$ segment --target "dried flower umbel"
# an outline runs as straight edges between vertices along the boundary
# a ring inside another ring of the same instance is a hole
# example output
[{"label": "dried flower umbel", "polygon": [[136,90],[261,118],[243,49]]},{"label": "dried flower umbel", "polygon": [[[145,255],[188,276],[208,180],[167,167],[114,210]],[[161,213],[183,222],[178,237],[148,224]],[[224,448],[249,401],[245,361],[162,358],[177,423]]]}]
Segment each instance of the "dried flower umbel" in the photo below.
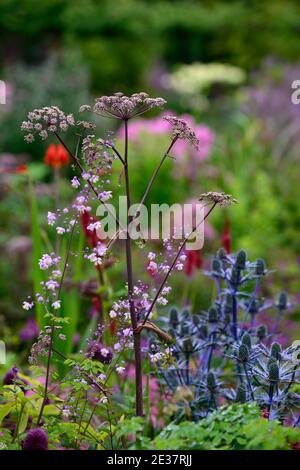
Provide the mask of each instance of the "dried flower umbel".
[{"label": "dried flower umbel", "polygon": [[49,107],[45,107],[40,109],[36,109],[28,113],[28,121],[24,121],[21,126],[21,130],[29,133],[23,138],[29,143],[33,142],[35,139],[35,135],[37,135],[43,140],[47,139],[49,133],[54,133],[62,131],[64,132],[68,130],[70,126],[74,126],[75,124],[74,118],[72,114],[67,115],[61,110],[56,106],[51,106]]},{"label": "dried flower umbel", "polygon": [[167,102],[161,98],[149,98],[148,94],[143,92],[132,94],[129,98],[122,93],[118,92],[111,96],[105,96],[97,98],[93,110],[97,114],[99,114],[105,117],[113,118],[123,120],[127,120],[145,113],[151,109],[157,107],[162,107]]},{"label": "dried flower umbel", "polygon": [[171,131],[173,140],[174,139],[180,139],[185,140],[187,141],[197,149],[199,144],[199,141],[195,133],[189,126],[185,120],[178,118],[174,116],[164,116],[163,119],[167,121],[171,126]]},{"label": "dried flower umbel", "polygon": [[226,194],[223,192],[208,192],[200,195],[199,200],[200,202],[207,203],[214,203],[219,205],[223,207],[225,207],[238,202],[232,195]]}]

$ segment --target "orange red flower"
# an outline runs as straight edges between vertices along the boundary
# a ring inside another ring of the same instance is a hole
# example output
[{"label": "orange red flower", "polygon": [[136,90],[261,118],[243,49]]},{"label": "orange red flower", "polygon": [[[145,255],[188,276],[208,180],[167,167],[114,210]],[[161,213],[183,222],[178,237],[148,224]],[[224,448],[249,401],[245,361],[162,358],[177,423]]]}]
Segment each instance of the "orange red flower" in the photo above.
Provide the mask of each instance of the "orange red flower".
[{"label": "orange red flower", "polygon": [[68,164],[70,160],[68,152],[66,151],[64,147],[60,144],[56,146],[55,144],[50,144],[47,149],[44,159],[44,162],[48,165],[52,167],[57,169]]}]

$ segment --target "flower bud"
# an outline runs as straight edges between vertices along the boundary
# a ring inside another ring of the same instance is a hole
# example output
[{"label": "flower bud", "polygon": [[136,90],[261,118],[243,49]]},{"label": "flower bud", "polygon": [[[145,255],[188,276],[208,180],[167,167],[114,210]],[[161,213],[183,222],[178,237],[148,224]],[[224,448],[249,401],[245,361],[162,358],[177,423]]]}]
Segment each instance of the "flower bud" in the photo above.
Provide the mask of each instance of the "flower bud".
[{"label": "flower bud", "polygon": [[244,333],[243,337],[242,338],[242,344],[246,345],[249,350],[251,349],[252,343],[251,337],[248,332]]},{"label": "flower bud", "polygon": [[288,298],[286,293],[285,292],[281,292],[279,295],[277,305],[279,309],[284,310],[287,308]]},{"label": "flower bud", "polygon": [[271,363],[269,366],[269,381],[275,383],[277,383],[279,380],[279,368],[277,364],[275,363]]},{"label": "flower bud", "polygon": [[220,259],[214,258],[212,260],[211,266],[211,270],[215,273],[220,273],[221,271],[221,264],[219,260]]},{"label": "flower bud", "polygon": [[224,248],[220,248],[217,252],[217,257],[221,260],[223,260],[227,258],[227,254]]},{"label": "flower bud", "polygon": [[176,308],[172,308],[169,313],[169,321],[170,325],[174,328],[176,328],[178,324],[178,312]]},{"label": "flower bud", "polygon": [[269,368],[272,363],[276,363],[277,362],[275,358],[271,356],[268,361],[267,365],[268,369],[269,369]]},{"label": "flower bud", "polygon": [[271,344],[271,357],[273,357],[277,360],[280,360],[281,358],[281,347],[279,343],[275,342]]},{"label": "flower bud", "polygon": [[235,267],[240,270],[241,270],[245,269],[246,261],[246,253],[244,250],[240,250],[237,254],[236,256]]},{"label": "flower bud", "polygon": [[265,269],[265,264],[264,260],[260,258],[261,259],[257,259],[256,264],[255,273],[258,275],[263,275],[265,271],[266,267]]},{"label": "flower bud", "polygon": [[248,348],[245,344],[241,344],[238,351],[238,357],[240,361],[244,363],[248,362],[249,358],[249,352]]},{"label": "flower bud", "polygon": [[190,337],[183,339],[183,352],[187,354],[191,354],[193,351],[193,343],[191,338]]},{"label": "flower bud", "polygon": [[181,314],[181,318],[179,319],[186,321],[186,320],[190,320],[191,318],[191,317],[190,313],[188,309],[184,309]]},{"label": "flower bud", "polygon": [[207,388],[211,391],[213,391],[216,387],[216,383],[215,376],[213,372],[209,372],[207,376]]}]

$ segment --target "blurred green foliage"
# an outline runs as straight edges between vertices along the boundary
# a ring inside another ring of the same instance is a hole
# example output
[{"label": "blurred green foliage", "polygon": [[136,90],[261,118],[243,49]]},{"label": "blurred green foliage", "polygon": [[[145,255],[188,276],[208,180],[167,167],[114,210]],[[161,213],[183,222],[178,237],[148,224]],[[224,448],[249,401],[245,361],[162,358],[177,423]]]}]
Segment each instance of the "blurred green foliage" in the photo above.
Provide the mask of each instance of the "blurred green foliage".
[{"label": "blurred green foliage", "polygon": [[179,424],[172,423],[167,426],[151,441],[144,433],[143,419],[139,418],[133,418],[124,422],[122,428],[118,431],[117,436],[135,435],[137,438],[130,448],[135,450],[146,449],[166,450],[170,449],[185,450],[291,450],[293,445],[296,445],[299,440],[299,429],[282,426],[277,420],[269,421],[261,417],[260,412],[255,403],[242,404],[234,404],[228,407],[223,406],[206,418],[196,423],[185,421]]},{"label": "blurred green foliage", "polygon": [[248,70],[259,65],[264,57],[273,55],[294,61],[299,55],[300,50],[299,27],[300,6],[298,0],[253,0],[245,1],[207,0],[120,0],[116,3],[106,0],[44,0],[40,2],[33,0],[2,0],[0,4],[0,55],[3,64],[21,58],[29,62],[35,62],[47,57],[50,51],[69,46],[80,49],[91,73],[93,87],[96,92],[107,93],[121,89],[125,92],[135,91],[141,87],[149,86],[149,78],[147,74],[153,64],[162,62],[169,66],[180,63],[220,61],[240,66]]}]

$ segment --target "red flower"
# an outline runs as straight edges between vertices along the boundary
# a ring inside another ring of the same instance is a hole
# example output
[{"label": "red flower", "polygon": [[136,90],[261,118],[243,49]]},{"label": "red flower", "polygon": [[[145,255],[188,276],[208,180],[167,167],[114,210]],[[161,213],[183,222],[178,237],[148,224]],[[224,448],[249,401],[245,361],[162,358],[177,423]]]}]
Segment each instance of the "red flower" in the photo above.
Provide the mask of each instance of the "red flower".
[{"label": "red flower", "polygon": [[292,450],[296,450],[299,451],[300,449],[300,442],[294,442],[290,444],[290,446]]},{"label": "red flower", "polygon": [[27,172],[27,168],[25,164],[23,164],[19,165],[16,169],[15,172],[18,174],[26,173]]},{"label": "red flower", "polygon": [[187,258],[185,262],[184,271],[185,272],[187,276],[191,276],[193,273],[195,269],[200,269],[202,266],[203,262],[200,250],[186,250],[185,254]]},{"label": "red flower", "polygon": [[222,245],[225,250],[228,253],[226,254],[230,254],[231,250],[231,240],[230,225],[230,221],[228,218],[225,223],[224,230],[222,236]]},{"label": "red flower", "polygon": [[51,144],[48,147],[44,158],[44,162],[48,165],[54,168],[60,168],[63,166],[68,164],[70,160],[68,153],[65,149],[61,144],[57,145]]},{"label": "red flower", "polygon": [[89,224],[97,222],[97,218],[93,216],[90,215],[89,212],[86,211],[81,214],[81,223],[84,233],[85,236],[88,242],[92,247],[96,247],[97,244],[99,240],[95,229],[92,231],[87,228]]},{"label": "red flower", "polygon": [[109,329],[111,334],[114,335],[116,334],[117,328],[117,324],[115,320],[112,320],[109,325]]},{"label": "red flower", "polygon": [[261,413],[261,416],[266,419],[269,419],[269,415],[270,415],[269,411],[267,409],[263,409]]}]

